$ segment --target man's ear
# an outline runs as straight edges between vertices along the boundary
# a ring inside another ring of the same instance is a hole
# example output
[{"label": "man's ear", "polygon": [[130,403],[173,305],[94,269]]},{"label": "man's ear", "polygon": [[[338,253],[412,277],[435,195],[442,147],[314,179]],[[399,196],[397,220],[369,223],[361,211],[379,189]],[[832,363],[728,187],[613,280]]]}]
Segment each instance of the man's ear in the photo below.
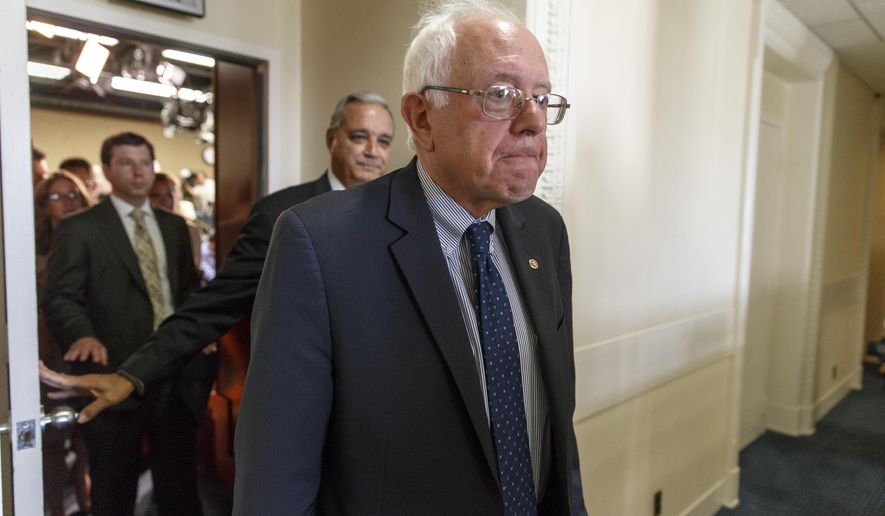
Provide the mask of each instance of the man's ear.
[{"label": "man's ear", "polygon": [[416,150],[419,148],[427,152],[432,152],[434,149],[434,143],[432,134],[432,130],[428,116],[428,112],[430,108],[428,101],[425,97],[416,93],[409,93],[403,96],[401,103],[401,113],[404,119],[411,131],[416,145]]},{"label": "man's ear", "polygon": [[109,177],[110,166],[107,164],[102,164],[102,170],[106,179],[107,178]]},{"label": "man's ear", "polygon": [[331,128],[329,128],[326,132],[326,144],[327,150],[331,151],[331,147],[334,139],[336,130]]}]

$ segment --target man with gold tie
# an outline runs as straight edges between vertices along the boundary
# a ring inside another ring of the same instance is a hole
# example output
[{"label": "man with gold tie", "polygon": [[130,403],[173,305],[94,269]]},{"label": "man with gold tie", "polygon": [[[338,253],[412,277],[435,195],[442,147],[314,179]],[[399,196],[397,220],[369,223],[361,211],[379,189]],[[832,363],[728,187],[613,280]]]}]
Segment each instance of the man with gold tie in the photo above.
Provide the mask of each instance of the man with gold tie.
[{"label": "man with gold tie", "polygon": [[[148,194],[154,178],[154,147],[143,137],[133,133],[123,133],[107,138],[100,149],[104,173],[113,187],[112,195],[94,207],[61,222],[48,263],[48,275],[43,307],[51,330],[75,374],[113,371],[128,358],[200,281],[193,262],[187,225],[181,217],[149,207]],[[89,450],[93,488],[93,515],[132,515],[135,501],[143,437],[147,434],[154,487],[154,497],[159,513],[181,515],[202,514],[196,484],[194,437],[197,423],[181,393],[195,391],[186,387],[188,379],[181,378],[154,389],[142,399],[131,399],[82,426]],[[191,360],[215,360],[198,353]]]}]

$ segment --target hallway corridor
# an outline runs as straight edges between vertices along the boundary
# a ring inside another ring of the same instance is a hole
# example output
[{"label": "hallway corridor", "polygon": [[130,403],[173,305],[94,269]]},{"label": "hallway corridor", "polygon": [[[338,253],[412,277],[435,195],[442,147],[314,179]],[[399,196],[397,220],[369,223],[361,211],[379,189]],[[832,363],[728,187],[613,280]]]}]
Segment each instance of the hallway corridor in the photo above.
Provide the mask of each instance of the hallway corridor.
[{"label": "hallway corridor", "polygon": [[885,377],[879,375],[874,366],[866,364],[863,389],[851,393],[820,422],[814,435],[798,438],[768,432],[744,449],[740,456],[741,469],[740,504],[735,510],[720,510],[717,516],[794,515],[885,516]]}]

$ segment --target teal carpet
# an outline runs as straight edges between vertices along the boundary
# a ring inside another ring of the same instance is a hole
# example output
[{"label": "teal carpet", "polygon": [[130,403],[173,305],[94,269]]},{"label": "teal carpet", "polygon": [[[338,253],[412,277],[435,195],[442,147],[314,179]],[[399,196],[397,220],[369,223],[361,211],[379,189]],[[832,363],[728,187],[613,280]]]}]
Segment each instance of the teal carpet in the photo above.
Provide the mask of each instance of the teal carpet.
[{"label": "teal carpet", "polygon": [[815,435],[796,438],[768,432],[745,448],[740,455],[741,474],[740,503],[735,510],[720,510],[717,516],[793,516],[831,515],[836,516],[885,516],[885,378],[872,366],[866,365],[863,390],[852,392],[818,423]]}]

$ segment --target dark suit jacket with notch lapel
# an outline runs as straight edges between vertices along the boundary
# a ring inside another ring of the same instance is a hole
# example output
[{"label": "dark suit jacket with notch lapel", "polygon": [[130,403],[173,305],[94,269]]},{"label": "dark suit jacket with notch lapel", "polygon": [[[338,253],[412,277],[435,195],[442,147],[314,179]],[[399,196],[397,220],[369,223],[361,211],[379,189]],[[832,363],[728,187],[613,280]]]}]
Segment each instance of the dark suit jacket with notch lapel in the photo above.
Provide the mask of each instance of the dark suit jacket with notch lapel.
[{"label": "dark suit jacket with notch lapel", "polygon": [[[281,213],[293,205],[330,191],[331,187],[326,173],[313,181],[284,189],[264,197],[254,204],[248,219],[214,280],[191,294],[161,325],[157,331],[119,368],[147,384],[179,370],[177,366],[180,362],[186,360],[203,347],[219,338],[237,323],[250,317],[274,224]],[[205,397],[192,410],[206,406]]]},{"label": "dark suit jacket with notch lapel", "polygon": [[[432,218],[421,190],[414,161],[408,166],[363,186],[308,201],[283,213],[277,223],[254,307],[252,356],[236,432],[236,476],[233,512],[239,516],[288,514],[361,515],[491,515],[504,513],[496,474],[496,462],[481,389],[466,330]],[[540,365],[549,401],[549,438],[539,501],[540,514],[563,515],[570,513],[571,482],[579,483],[572,417],[574,409],[574,372],[571,330],[571,283],[568,241],[562,219],[553,208],[534,197],[516,205],[498,209],[497,220],[510,250],[515,276],[537,333]],[[529,267],[530,257],[540,262],[536,270]]]},{"label": "dark suit jacket with notch lapel", "polygon": [[[109,362],[106,367],[91,361],[71,363],[71,373],[81,374],[113,371],[136,350],[153,331],[153,312],[136,256],[121,220],[109,198],[94,207],[65,219],[60,223],[47,266],[48,275],[43,305],[48,324],[63,352],[80,337],[95,337],[107,348]],[[164,210],[153,209],[166,249],[167,270],[173,306],[177,306],[200,281],[194,264],[189,234],[185,221],[180,217]]]}]

